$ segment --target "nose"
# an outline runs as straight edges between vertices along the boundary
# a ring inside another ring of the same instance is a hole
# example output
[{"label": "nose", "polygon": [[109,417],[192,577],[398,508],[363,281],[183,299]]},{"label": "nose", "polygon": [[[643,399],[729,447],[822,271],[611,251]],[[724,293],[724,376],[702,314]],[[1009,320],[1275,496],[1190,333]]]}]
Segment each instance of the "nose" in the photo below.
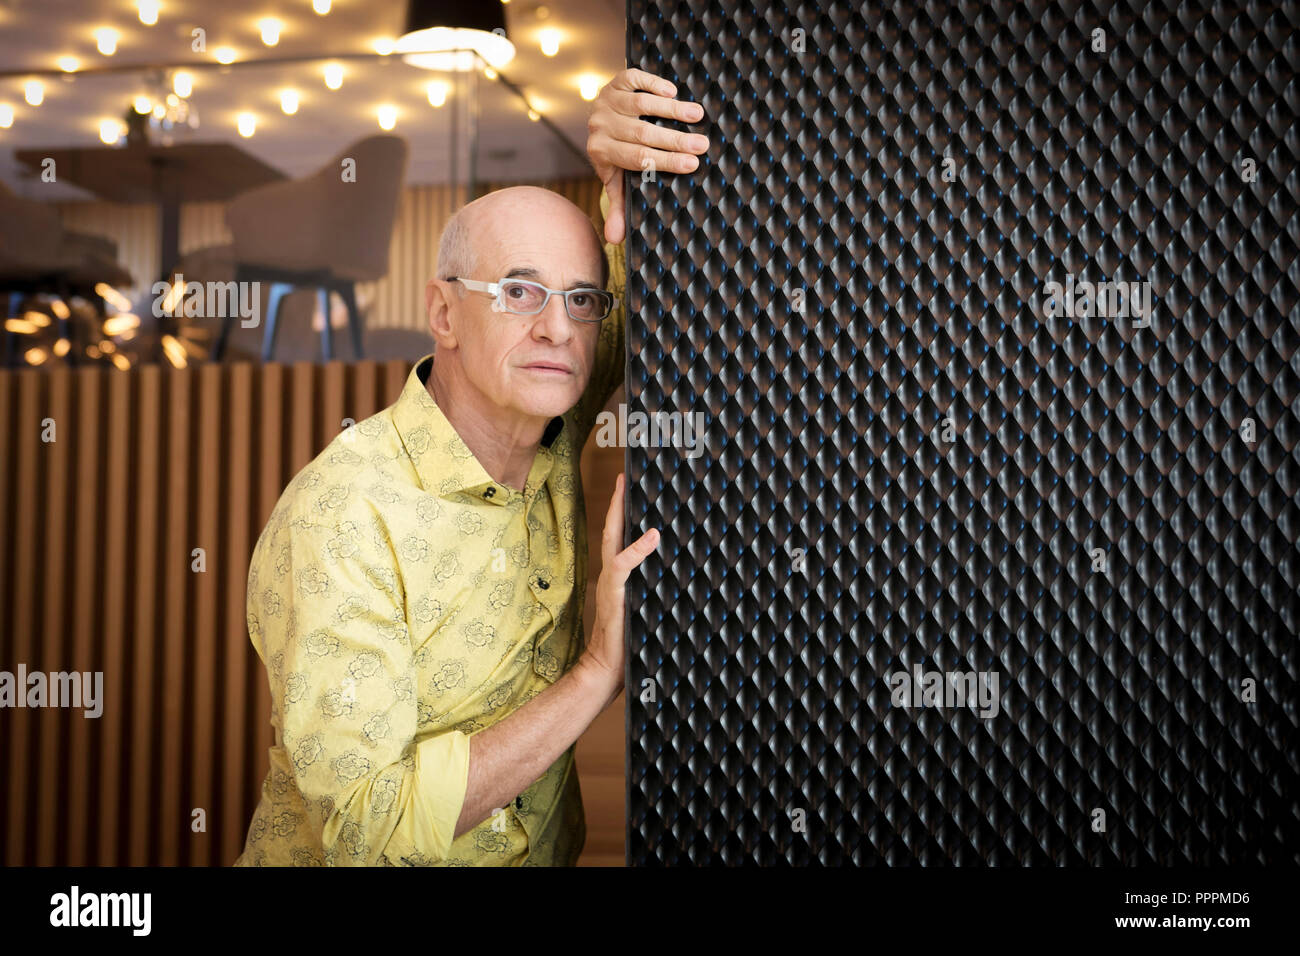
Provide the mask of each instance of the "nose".
[{"label": "nose", "polygon": [[534,337],[559,345],[567,343],[573,336],[573,323],[567,313],[563,296],[556,294],[551,296],[543,310],[536,316],[533,328]]}]

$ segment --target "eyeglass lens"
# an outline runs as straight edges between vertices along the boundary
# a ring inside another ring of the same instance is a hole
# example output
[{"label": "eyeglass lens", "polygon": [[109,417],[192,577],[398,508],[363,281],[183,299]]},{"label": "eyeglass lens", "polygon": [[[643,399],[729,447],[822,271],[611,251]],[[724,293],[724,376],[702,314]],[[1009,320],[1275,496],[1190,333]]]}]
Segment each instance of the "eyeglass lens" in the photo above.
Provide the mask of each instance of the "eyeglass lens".
[{"label": "eyeglass lens", "polygon": [[[501,293],[505,306],[509,311],[521,314],[534,314],[541,311],[547,300],[548,293],[543,286],[520,280],[507,280],[501,284]],[[612,305],[612,298],[608,293],[598,290],[572,290],[565,294],[568,313],[572,318],[589,321],[603,319],[608,313]]]}]

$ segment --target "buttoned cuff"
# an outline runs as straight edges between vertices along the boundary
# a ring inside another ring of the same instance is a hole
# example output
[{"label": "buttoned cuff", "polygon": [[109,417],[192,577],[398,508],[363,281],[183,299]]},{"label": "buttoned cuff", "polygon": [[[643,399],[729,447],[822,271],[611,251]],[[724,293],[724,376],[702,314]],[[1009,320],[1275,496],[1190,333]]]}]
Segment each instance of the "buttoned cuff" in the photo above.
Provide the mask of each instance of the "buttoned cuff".
[{"label": "buttoned cuff", "polygon": [[415,746],[416,780],[411,838],[417,847],[438,860],[445,858],[454,839],[456,826],[466,797],[470,754],[470,737],[461,731],[449,731],[423,740]]}]

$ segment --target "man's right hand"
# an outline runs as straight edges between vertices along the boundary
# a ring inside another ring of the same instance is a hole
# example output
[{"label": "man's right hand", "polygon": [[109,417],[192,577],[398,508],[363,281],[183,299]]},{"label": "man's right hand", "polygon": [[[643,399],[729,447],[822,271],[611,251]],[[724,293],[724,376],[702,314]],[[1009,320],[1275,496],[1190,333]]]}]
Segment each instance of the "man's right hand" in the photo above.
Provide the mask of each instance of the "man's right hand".
[{"label": "man's right hand", "polygon": [[579,662],[590,675],[595,684],[608,692],[607,703],[613,700],[623,687],[625,663],[624,612],[625,584],[632,570],[640,566],[659,543],[659,531],[652,528],[625,549],[619,550],[624,534],[624,477],[621,472],[616,481],[602,537],[602,569],[597,583],[596,616],[591,641]]}]

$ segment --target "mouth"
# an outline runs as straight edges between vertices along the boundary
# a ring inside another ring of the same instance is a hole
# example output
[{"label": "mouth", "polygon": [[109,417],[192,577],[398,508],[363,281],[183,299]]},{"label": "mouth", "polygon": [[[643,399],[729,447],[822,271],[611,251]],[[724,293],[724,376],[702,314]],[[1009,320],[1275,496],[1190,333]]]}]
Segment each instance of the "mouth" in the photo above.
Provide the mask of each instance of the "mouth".
[{"label": "mouth", "polygon": [[546,375],[567,376],[572,374],[571,370],[564,366],[555,363],[541,362],[528,364],[522,367],[526,370],[540,374]]}]

